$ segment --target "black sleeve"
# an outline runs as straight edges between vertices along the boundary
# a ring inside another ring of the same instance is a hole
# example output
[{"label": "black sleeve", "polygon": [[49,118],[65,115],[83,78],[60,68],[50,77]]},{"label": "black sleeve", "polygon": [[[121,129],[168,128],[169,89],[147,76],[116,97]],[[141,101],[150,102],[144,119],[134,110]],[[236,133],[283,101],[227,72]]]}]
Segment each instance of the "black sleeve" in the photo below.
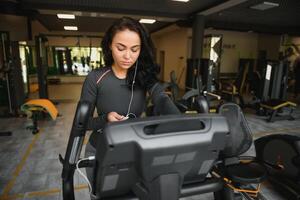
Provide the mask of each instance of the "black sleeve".
[{"label": "black sleeve", "polygon": [[89,73],[84,82],[82,89],[80,101],[89,101],[92,107],[88,124],[87,129],[90,130],[97,130],[103,128],[107,121],[107,117],[106,114],[101,115],[95,118],[93,116],[97,99],[97,88],[96,77],[96,73],[97,72],[93,71]]},{"label": "black sleeve", "polygon": [[154,106],[154,114],[157,115],[179,114],[181,113],[169,97],[165,92],[162,86],[163,85],[158,82],[157,83],[153,85],[149,92]]}]

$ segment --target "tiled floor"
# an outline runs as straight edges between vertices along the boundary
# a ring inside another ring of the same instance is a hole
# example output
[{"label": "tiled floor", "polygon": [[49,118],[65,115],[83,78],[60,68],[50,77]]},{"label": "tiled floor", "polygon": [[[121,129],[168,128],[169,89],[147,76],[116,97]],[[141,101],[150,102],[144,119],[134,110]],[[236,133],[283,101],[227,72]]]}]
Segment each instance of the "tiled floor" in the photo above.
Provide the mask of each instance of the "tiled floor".
[{"label": "tiled floor", "polygon": [[[26,126],[30,124],[30,120],[23,118],[14,118],[0,119],[0,131],[12,131],[13,135],[9,137],[0,137],[0,200],[8,199],[45,200],[49,199],[54,200],[62,200],[61,187],[61,180],[60,176],[62,167],[58,159],[59,154],[64,155],[66,148],[69,135],[76,106],[76,101],[79,97],[77,91],[73,99],[64,98],[57,106],[58,110],[61,115],[55,122],[48,119],[43,120],[38,124],[41,128],[40,134],[32,135],[29,130],[26,130]],[[294,115],[297,119],[294,121],[279,121],[275,123],[266,123],[262,118],[252,114],[247,114],[247,119],[252,130],[255,138],[270,134],[294,132],[300,134],[300,109],[299,107]],[[76,186],[76,199],[84,200],[88,200],[88,190],[84,181],[75,174],[74,183]],[[270,184],[264,183],[262,190],[262,194],[270,200],[283,200],[285,198],[276,193]],[[191,197],[185,199],[213,199],[212,194]],[[253,147],[247,154],[253,154]]]}]

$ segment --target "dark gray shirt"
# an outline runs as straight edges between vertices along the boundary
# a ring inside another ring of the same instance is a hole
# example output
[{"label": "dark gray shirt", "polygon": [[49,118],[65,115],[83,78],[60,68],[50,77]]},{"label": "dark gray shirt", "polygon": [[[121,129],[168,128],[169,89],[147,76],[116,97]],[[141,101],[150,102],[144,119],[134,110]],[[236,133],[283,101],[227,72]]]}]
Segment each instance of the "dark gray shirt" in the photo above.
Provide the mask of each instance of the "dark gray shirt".
[{"label": "dark gray shirt", "polygon": [[[81,101],[89,101],[92,105],[92,111],[94,112],[95,108],[97,109],[98,117],[94,118],[91,115],[88,125],[88,129],[97,130],[103,128],[107,122],[107,114],[110,112],[116,112],[121,115],[126,115],[127,113],[131,96],[131,88],[126,83],[126,79],[121,79],[117,78],[110,67],[106,67],[91,71],[88,75],[82,87],[81,97]],[[179,111],[162,89],[160,84],[157,83],[148,91],[150,95],[155,108],[157,114],[179,114]],[[130,113],[133,113],[135,116],[139,117],[145,109],[146,97],[146,91],[138,86],[134,86],[132,103],[130,109]],[[90,140],[93,146],[96,144],[92,141],[96,133],[93,133]]]}]

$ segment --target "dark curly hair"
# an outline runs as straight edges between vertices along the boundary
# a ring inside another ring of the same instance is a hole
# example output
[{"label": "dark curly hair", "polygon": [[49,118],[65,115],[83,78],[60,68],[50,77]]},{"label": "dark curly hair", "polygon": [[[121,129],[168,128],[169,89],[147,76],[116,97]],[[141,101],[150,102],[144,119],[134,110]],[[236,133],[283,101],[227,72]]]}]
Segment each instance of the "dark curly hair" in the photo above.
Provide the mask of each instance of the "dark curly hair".
[{"label": "dark curly hair", "polygon": [[[111,66],[114,62],[112,55],[112,52],[110,47],[112,43],[113,38],[117,32],[122,31],[128,29],[135,32],[140,36],[141,42],[141,47],[140,54],[138,58],[137,74],[136,78],[136,82],[135,84],[145,89],[149,90],[158,80],[157,75],[159,71],[159,67],[156,63],[154,59],[154,46],[152,41],[147,31],[144,26],[143,26],[137,21],[131,18],[127,17],[123,17],[112,24],[107,31],[101,43],[101,45],[104,57],[104,61],[106,66]],[[127,77],[127,81],[128,85],[132,84],[134,72],[135,64],[128,71]]]}]

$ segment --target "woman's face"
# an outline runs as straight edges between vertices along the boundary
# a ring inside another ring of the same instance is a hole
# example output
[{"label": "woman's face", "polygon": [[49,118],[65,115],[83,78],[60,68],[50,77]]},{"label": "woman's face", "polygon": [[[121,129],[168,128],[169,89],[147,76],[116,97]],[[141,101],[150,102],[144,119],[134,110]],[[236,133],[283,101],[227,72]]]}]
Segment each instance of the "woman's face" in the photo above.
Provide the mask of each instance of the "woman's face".
[{"label": "woman's face", "polygon": [[114,60],[114,64],[113,62],[114,67],[116,67],[120,69],[127,70],[135,63],[140,53],[141,45],[141,40],[138,34],[138,33],[135,32],[128,29],[124,29],[126,30],[119,31],[116,33],[112,40],[111,48],[112,52],[112,56]]}]

